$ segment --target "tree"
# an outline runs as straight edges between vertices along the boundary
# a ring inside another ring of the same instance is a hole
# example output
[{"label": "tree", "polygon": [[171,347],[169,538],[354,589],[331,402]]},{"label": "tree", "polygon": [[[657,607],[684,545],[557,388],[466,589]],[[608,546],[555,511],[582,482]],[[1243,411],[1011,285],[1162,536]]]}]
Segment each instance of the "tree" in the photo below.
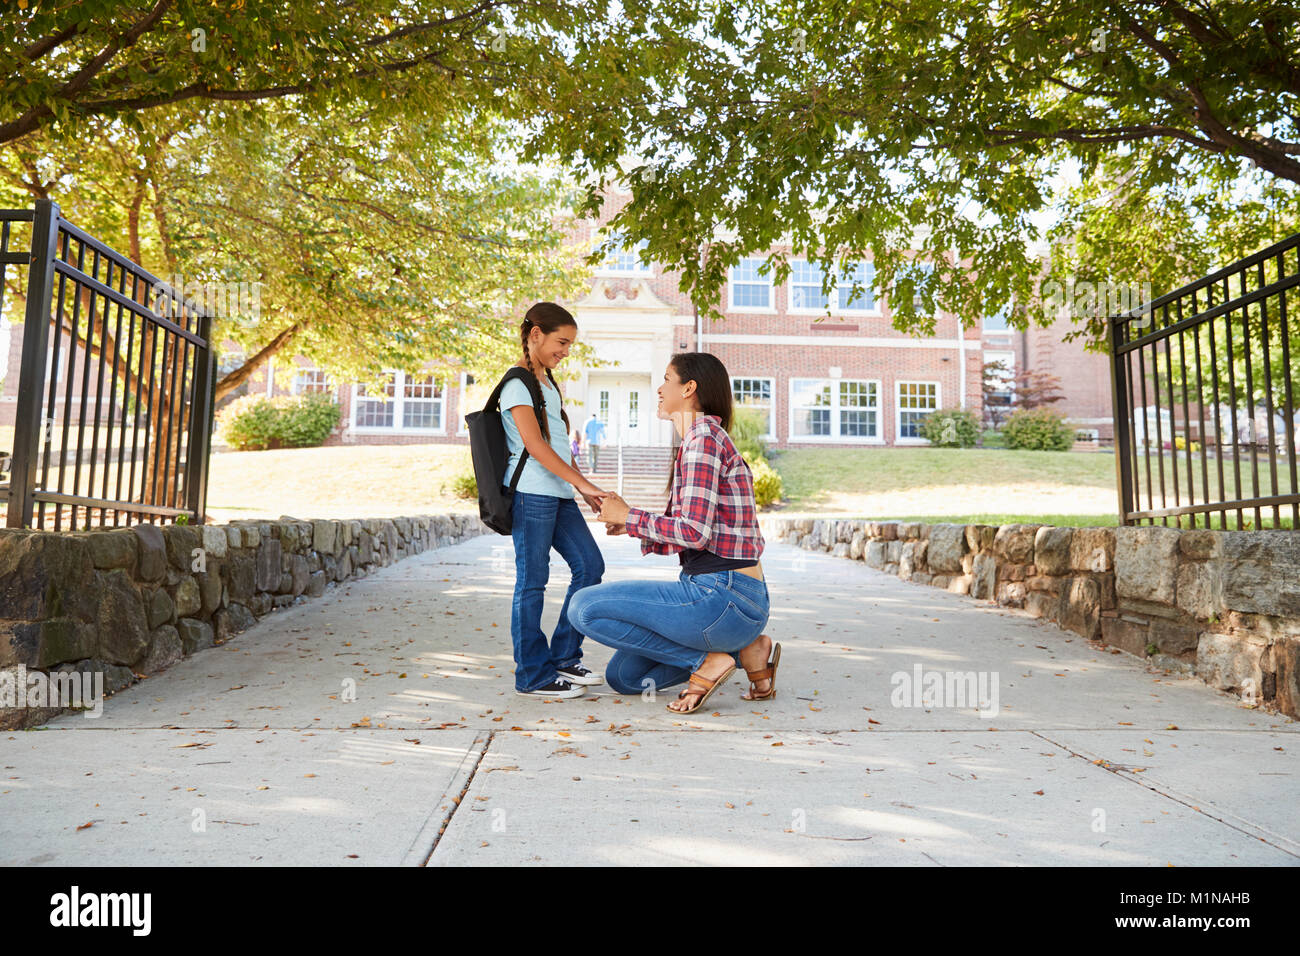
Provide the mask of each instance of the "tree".
[{"label": "tree", "polygon": [[356,0],[342,5],[280,0],[241,0],[232,4],[197,0],[82,0],[75,4],[23,3],[5,12],[5,30],[0,40],[0,145],[41,130],[75,136],[94,118],[119,119],[131,125],[147,111],[170,105],[244,104],[290,98],[309,115],[343,101],[366,101],[387,115],[441,115],[449,104],[476,103],[480,108],[502,110],[510,105],[509,90],[521,71],[564,70],[564,61],[553,39],[561,32],[573,32],[591,6],[582,2],[554,3],[525,0]]},{"label": "tree", "polygon": [[[1007,0],[1001,3],[937,0],[882,5],[861,0],[713,3],[627,0],[625,18],[591,37],[574,61],[591,83],[560,73],[534,141],[536,149],[555,149],[596,185],[626,175],[634,195],[612,224],[648,242],[647,255],[680,272],[697,306],[715,318],[727,265],[788,238],[792,249],[768,257],[776,282],[789,277],[788,257],[803,255],[825,267],[828,287],[846,261],[871,254],[877,293],[889,292],[896,327],[930,332],[936,307],[957,313],[969,325],[1011,303],[1013,324],[1051,324],[1057,308],[1042,286],[1087,259],[1097,281],[1153,284],[1158,292],[1199,275],[1207,259],[1220,262],[1263,245],[1277,230],[1296,228],[1300,177],[1300,35],[1291,6],[1256,2],[1188,4],[1159,0],[1081,4],[1052,0]],[[1044,232],[1033,218],[1051,212],[1057,202],[1063,223],[1045,263],[1035,249]],[[1233,204],[1200,201],[1224,188],[1258,204],[1243,218],[1223,215]],[[1157,185],[1166,215],[1144,229],[1141,197]],[[614,158],[631,150],[645,158],[629,172],[610,171]],[[585,209],[599,208],[599,191],[592,188]],[[937,264],[931,275],[916,267],[918,258]],[[1106,247],[1106,256],[1091,257],[1092,242]]]},{"label": "tree", "polygon": [[1012,403],[1014,396],[1014,372],[1004,361],[998,360],[983,363],[982,387],[984,419],[988,428],[997,429],[1012,410]]},{"label": "tree", "polygon": [[1027,370],[1015,376],[1012,403],[1016,411],[1040,408],[1063,400],[1065,396],[1060,392],[1061,384],[1060,378],[1049,373],[1033,370]]},{"label": "tree", "polygon": [[[223,296],[213,329],[214,342],[234,339],[250,356],[215,385],[220,400],[278,354],[305,354],[340,377],[374,381],[387,366],[415,372],[432,360],[441,369],[468,367],[488,374],[518,357],[515,330],[502,325],[525,299],[570,297],[583,285],[585,272],[563,248],[557,207],[574,201],[568,186],[555,175],[515,167],[499,121],[489,116],[446,116],[439,125],[380,118],[362,104],[343,104],[310,121],[280,104],[200,117],[189,106],[155,109],[136,128],[100,119],[85,149],[39,132],[0,151],[0,204],[27,205],[34,197],[58,200],[68,218],[214,310],[213,289],[255,288],[256,296],[239,295],[237,310]],[[151,423],[186,420],[186,396],[162,373],[145,414]],[[131,361],[112,365],[126,394],[147,369],[176,360],[144,342]],[[78,330],[81,347],[111,354],[118,348],[100,313],[95,328]],[[154,439],[149,444],[151,460],[166,456],[166,473],[176,474],[177,447]],[[22,275],[7,276],[12,308],[21,309]],[[146,502],[164,504],[155,489],[146,483]],[[142,284],[136,299],[153,305],[151,290]],[[165,470],[146,465],[147,476]]]}]

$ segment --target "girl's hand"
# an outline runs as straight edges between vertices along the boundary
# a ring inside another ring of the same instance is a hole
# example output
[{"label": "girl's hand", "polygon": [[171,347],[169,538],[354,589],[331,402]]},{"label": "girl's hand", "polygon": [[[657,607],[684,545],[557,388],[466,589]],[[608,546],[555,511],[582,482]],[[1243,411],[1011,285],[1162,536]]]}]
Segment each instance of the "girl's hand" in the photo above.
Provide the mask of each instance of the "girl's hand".
[{"label": "girl's hand", "polygon": [[594,514],[599,514],[602,504],[608,493],[584,479],[575,486]]},{"label": "girl's hand", "polygon": [[610,493],[605,499],[600,510],[599,519],[607,524],[620,525],[625,525],[629,509],[627,503],[616,494]]}]

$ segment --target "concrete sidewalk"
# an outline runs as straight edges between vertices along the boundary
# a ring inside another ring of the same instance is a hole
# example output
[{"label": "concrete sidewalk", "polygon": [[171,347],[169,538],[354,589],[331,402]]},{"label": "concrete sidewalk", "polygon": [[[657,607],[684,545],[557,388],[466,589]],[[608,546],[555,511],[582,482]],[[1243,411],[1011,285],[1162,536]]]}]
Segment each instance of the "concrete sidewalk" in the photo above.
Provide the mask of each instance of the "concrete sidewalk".
[{"label": "concrete sidewalk", "polygon": [[[741,702],[743,671],[690,718],[664,710],[675,689],[655,700],[615,695],[601,686],[576,701],[548,702],[514,695],[509,624],[514,572],[510,539],[490,535],[448,549],[429,551],[262,620],[253,628],[107,700],[102,718],[63,716],[42,729],[0,736],[0,862],[11,865],[540,864],[1297,865],[1300,861],[1300,723],[1248,708],[1192,679],[1174,679],[1027,615],[899,580],[862,565],[773,543],[763,556],[774,604],[768,631],[784,648],[775,701]],[[981,716],[970,706],[914,706],[894,677],[922,672],[981,672],[996,683],[997,715]],[[610,578],[676,577],[675,561],[641,558],[635,540],[600,536]],[[556,557],[544,625],[555,622],[568,571]],[[588,641],[586,663],[599,670],[611,652]]]}]

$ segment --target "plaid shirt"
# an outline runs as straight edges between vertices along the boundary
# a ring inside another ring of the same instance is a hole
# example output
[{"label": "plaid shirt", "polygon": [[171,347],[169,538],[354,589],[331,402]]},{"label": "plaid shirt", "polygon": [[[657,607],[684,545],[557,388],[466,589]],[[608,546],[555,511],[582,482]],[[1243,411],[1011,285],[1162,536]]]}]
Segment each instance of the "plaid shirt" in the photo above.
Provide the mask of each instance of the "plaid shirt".
[{"label": "plaid shirt", "polygon": [[751,472],[724,429],[718,416],[700,415],[686,432],[675,465],[673,490],[667,513],[659,516],[637,508],[629,508],[626,526],[629,535],[641,539],[642,553],[670,554],[690,549],[707,550],[723,558],[757,561],[764,548],[764,540],[758,525]]}]

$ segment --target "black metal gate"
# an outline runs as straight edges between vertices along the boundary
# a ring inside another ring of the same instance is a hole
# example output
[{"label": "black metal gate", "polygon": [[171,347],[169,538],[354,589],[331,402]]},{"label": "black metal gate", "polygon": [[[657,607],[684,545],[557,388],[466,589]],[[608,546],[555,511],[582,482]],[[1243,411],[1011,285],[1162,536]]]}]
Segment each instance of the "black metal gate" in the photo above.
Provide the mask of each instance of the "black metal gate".
[{"label": "black metal gate", "polygon": [[1227,528],[1234,512],[1236,528],[1300,528],[1300,485],[1297,481],[1297,400],[1300,355],[1295,355],[1300,329],[1292,315],[1300,282],[1300,238],[1300,233],[1215,273],[1109,320],[1120,520],[1122,524],[1152,523]]},{"label": "black metal gate", "polygon": [[[20,377],[9,482],[0,485],[0,499],[6,502],[7,526],[61,530],[171,519],[201,523],[204,517],[216,362],[210,344],[211,316],[168,284],[63,218],[56,203],[39,199],[34,210],[0,210],[0,309],[3,305],[5,270],[28,263]],[[22,235],[30,231],[30,249],[23,249]]]}]

